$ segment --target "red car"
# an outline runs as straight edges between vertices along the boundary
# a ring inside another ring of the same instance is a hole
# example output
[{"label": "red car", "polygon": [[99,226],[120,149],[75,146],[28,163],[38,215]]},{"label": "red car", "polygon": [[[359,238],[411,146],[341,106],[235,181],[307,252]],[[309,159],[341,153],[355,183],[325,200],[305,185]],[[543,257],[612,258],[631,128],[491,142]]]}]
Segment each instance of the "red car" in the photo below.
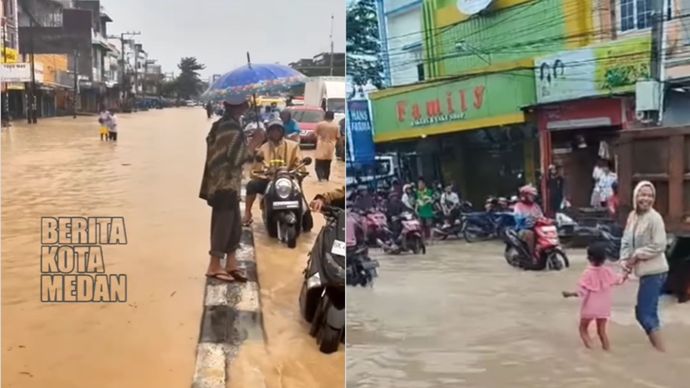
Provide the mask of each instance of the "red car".
[{"label": "red car", "polygon": [[284,110],[291,113],[292,117],[298,124],[301,131],[300,136],[300,147],[316,147],[317,139],[315,132],[316,125],[324,119],[324,112],[320,107],[300,106],[292,106]]}]

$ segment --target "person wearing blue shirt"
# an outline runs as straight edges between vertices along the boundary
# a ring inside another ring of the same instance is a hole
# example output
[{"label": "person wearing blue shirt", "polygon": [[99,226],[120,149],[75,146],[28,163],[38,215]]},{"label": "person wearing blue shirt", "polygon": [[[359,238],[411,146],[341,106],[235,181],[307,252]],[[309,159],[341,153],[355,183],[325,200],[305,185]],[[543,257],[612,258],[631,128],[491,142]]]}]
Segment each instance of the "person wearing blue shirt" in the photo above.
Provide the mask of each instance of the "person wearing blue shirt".
[{"label": "person wearing blue shirt", "polygon": [[294,141],[298,143],[300,142],[300,129],[298,123],[291,117],[291,113],[287,111],[280,112],[280,117],[283,123],[285,130],[285,137],[290,140]]}]

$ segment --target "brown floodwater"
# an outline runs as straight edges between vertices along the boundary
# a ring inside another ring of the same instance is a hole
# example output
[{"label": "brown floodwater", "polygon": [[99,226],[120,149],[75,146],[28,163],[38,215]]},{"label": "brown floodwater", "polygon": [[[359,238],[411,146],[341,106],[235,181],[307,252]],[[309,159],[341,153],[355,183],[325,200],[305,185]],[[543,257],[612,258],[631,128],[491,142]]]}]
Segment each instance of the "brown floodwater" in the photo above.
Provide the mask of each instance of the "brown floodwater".
[{"label": "brown floodwater", "polygon": [[[18,122],[2,136],[2,387],[51,387],[60,388],[189,387],[192,380],[202,307],[207,259],[210,210],[198,195],[205,151],[205,137],[210,124],[202,108],[179,108],[120,115],[118,144],[100,142],[96,117],[45,119],[34,127]],[[125,220],[128,245],[103,247],[106,272],[128,275],[127,303],[99,304],[47,304],[40,301],[41,218],[45,216],[122,216]],[[296,386],[343,386],[343,351],[333,356],[320,356],[297,315],[297,292],[304,258],[291,257],[259,236],[256,245],[269,244],[269,248],[257,247],[260,280],[265,289],[262,296],[269,345],[254,345],[263,352],[261,375],[268,387],[292,384]],[[241,349],[238,362],[261,356],[250,347]],[[249,374],[257,368],[253,364],[235,375]],[[296,252],[307,252],[305,238]]]},{"label": "brown floodwater", "polygon": [[609,329],[612,351],[608,354],[599,349],[588,351],[581,345],[577,329],[579,300],[563,300],[560,291],[573,289],[586,261],[581,251],[570,251],[573,266],[564,272],[538,273],[517,271],[507,265],[502,257],[502,246],[496,243],[477,243],[451,242],[430,246],[426,256],[377,256],[381,263],[380,274],[373,288],[348,289],[347,387],[405,388],[458,387],[593,388],[597,387],[687,388],[690,375],[690,304],[681,305],[665,297],[660,311],[669,351],[665,355],[652,350],[634,319],[636,280],[622,286],[615,294],[614,310]]},{"label": "brown floodwater", "polygon": [[[267,344],[246,342],[241,348],[228,373],[231,387],[304,388],[341,387],[345,386],[345,354],[343,345],[337,353],[327,355],[320,353],[314,339],[308,335],[309,326],[300,316],[298,298],[303,277],[302,273],[307,261],[307,256],[320,229],[324,223],[323,216],[315,215],[315,225],[312,232],[300,236],[296,249],[291,250],[271,239],[266,234],[257,203],[253,211],[255,240],[259,281],[261,288],[261,301],[267,340]],[[345,179],[345,163],[334,161],[331,174],[331,182],[316,182],[313,164],[310,169],[310,176],[304,181],[304,190],[309,200],[316,195],[342,186]],[[302,155],[314,157],[312,151],[305,151]]]}]

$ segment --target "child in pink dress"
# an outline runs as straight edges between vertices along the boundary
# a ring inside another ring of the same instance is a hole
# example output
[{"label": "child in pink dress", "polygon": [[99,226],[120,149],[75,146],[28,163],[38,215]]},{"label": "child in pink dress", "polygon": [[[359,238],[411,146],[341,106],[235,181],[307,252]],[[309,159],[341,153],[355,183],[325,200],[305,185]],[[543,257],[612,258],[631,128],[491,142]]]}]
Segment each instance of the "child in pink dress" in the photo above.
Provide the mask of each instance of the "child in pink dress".
[{"label": "child in pink dress", "polygon": [[591,340],[588,329],[591,322],[596,320],[597,334],[602,344],[602,348],[607,351],[611,348],[606,330],[607,322],[611,315],[612,305],[613,287],[624,283],[627,279],[629,271],[622,275],[617,273],[612,269],[604,265],[606,258],[606,245],[601,243],[594,243],[588,247],[587,254],[590,263],[581,276],[578,285],[578,292],[563,291],[563,297],[581,297],[581,306],[579,332],[585,347],[591,348]]}]

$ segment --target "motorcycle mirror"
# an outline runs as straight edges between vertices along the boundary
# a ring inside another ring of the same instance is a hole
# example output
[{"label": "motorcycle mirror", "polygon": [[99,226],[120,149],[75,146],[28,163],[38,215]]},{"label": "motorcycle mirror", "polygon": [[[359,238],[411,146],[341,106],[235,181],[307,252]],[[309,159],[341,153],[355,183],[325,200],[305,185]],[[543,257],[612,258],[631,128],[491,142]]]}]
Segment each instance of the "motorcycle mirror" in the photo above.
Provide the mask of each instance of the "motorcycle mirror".
[{"label": "motorcycle mirror", "polygon": [[302,162],[305,166],[311,165],[312,162],[312,158],[308,157],[307,157],[303,159]]},{"label": "motorcycle mirror", "polygon": [[260,163],[264,161],[265,160],[263,155],[261,154],[257,154],[255,157],[255,161]]}]

